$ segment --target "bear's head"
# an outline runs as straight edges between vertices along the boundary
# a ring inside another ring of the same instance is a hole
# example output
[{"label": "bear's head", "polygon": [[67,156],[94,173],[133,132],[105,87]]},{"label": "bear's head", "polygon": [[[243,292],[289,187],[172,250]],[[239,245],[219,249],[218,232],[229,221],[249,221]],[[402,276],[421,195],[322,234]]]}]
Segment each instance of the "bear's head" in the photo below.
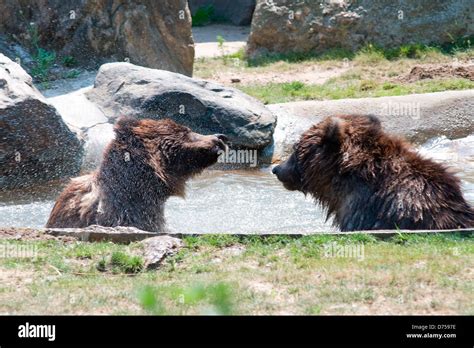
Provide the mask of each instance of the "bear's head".
[{"label": "bear's head", "polygon": [[218,157],[221,151],[225,151],[227,138],[223,134],[205,135],[199,134],[184,126],[180,125],[169,119],[158,120],[146,119],[137,119],[129,117],[121,117],[117,122],[114,129],[116,134],[115,139],[115,148],[122,158],[124,153],[128,153],[129,166],[133,168],[137,176],[143,177],[143,172],[150,173],[150,169],[169,189],[171,195],[184,195],[184,181],[194,175],[199,173],[207,167],[217,162]]},{"label": "bear's head", "polygon": [[341,187],[340,183],[344,180],[345,175],[350,175],[351,170],[358,170],[358,175],[368,178],[375,174],[375,165],[381,153],[381,147],[390,144],[381,144],[381,140],[387,142],[383,139],[380,121],[373,115],[362,115],[344,116],[328,117],[305,132],[294,146],[294,151],[286,161],[271,170],[288,190],[298,190],[304,193],[309,193],[319,199],[323,204],[334,199]]}]

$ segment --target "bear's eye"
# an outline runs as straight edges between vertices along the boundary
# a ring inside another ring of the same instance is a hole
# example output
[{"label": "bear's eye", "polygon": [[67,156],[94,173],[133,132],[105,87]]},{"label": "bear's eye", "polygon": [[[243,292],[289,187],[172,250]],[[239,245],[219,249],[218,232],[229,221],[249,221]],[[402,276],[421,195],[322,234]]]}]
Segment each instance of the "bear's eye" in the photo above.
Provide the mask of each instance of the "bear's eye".
[{"label": "bear's eye", "polygon": [[187,135],[189,141],[192,142],[198,141],[198,136],[197,138],[196,133],[192,132]]}]

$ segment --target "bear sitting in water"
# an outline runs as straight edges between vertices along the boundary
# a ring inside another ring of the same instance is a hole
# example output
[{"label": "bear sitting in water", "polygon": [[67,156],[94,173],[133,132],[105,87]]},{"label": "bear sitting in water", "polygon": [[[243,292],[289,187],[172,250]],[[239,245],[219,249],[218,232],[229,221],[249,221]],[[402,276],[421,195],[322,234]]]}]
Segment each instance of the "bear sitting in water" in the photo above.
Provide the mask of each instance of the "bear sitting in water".
[{"label": "bear sitting in water", "polygon": [[98,171],[73,179],[60,195],[55,204],[47,223],[47,227],[84,227],[94,224],[105,226],[131,226],[148,231],[161,232],[164,227],[164,203],[171,195],[184,196],[186,180],[217,161],[219,153],[225,150],[225,135],[203,135],[192,132],[189,128],[180,125],[168,119],[164,120],[138,119],[122,117],[115,126],[115,138],[105,150],[103,160]]},{"label": "bear sitting in water", "polygon": [[349,116],[329,117],[305,132],[295,146],[294,151],[287,161],[274,168],[273,172],[288,190],[297,190],[313,196],[328,211],[328,216],[334,216],[334,224],[344,231],[383,229],[453,229],[474,227],[474,209],[464,200],[460,187],[460,181],[440,164],[420,156],[403,140],[387,134],[382,130],[380,122],[375,116]]}]

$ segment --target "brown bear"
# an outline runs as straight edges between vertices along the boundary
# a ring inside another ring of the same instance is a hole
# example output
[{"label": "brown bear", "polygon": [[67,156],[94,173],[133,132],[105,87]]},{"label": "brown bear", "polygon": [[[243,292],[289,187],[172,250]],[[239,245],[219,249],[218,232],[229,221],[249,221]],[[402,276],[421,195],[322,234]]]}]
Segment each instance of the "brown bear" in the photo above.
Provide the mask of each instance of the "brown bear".
[{"label": "brown bear", "polygon": [[225,150],[226,137],[220,134],[212,135],[203,135],[192,132],[191,130],[168,119],[162,120],[140,119],[121,117],[114,127],[115,137],[104,151],[102,163],[97,171],[73,179],[60,195],[54,206],[46,226],[51,227],[83,227],[95,224],[106,226],[132,226],[143,230],[157,232],[162,231],[164,227],[164,203],[171,195],[184,196],[186,180],[217,161],[219,153]]},{"label": "brown bear", "polygon": [[273,168],[273,172],[288,190],[297,190],[313,196],[327,211],[327,217],[334,216],[334,224],[342,231],[348,231],[382,229],[453,229],[474,227],[474,209],[464,200],[460,187],[460,181],[442,165],[431,160],[422,157],[403,140],[385,133],[378,118],[373,115],[346,116],[329,117],[307,130],[295,146],[294,151],[287,161]]}]

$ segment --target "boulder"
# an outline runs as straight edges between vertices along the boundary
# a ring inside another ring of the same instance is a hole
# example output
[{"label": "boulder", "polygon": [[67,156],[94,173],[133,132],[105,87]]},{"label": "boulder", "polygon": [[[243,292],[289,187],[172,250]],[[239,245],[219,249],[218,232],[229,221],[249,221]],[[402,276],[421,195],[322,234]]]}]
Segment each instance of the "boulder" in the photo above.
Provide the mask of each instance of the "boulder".
[{"label": "boulder", "polygon": [[292,151],[293,144],[298,141],[303,132],[326,117],[344,114],[372,114],[378,116],[382,123],[383,128],[390,133],[405,137],[410,141],[417,144],[421,144],[434,137],[445,136],[452,139],[465,137],[474,133],[474,90],[452,91],[389,97],[350,99],[323,101],[306,101],[266,105],[279,119],[274,134],[274,140],[263,152],[261,159],[266,162],[278,162],[285,159]]},{"label": "boulder", "polygon": [[279,0],[258,0],[253,17],[247,52],[251,57],[264,53],[317,53],[333,48],[340,48],[354,51],[369,43],[386,48],[409,44],[447,43],[458,37],[474,35],[474,14],[471,0],[452,0],[440,1],[418,0],[402,0],[398,1],[386,0],[375,1],[371,0],[309,1]]},{"label": "boulder", "polygon": [[17,1],[13,0],[2,0],[0,4],[0,34],[5,33],[11,36],[21,43],[33,48],[40,47],[55,51],[61,56],[72,56],[82,65],[95,67],[107,61],[128,61],[142,65],[192,75],[194,49],[191,28],[191,17],[186,0],[162,0],[158,1],[148,0],[118,0],[106,1],[86,0],[82,1],[64,0]]},{"label": "boulder", "polygon": [[256,2],[255,0],[241,0],[237,1],[233,0],[190,0],[188,1],[191,13],[194,16],[199,9],[212,6],[213,13],[213,17],[219,20],[231,22],[232,24],[241,26],[250,25]]},{"label": "boulder", "polygon": [[166,235],[158,236],[145,239],[140,243],[144,246],[143,254],[145,262],[145,267],[148,269],[154,269],[159,267],[163,263],[164,259],[177,253],[180,249],[184,247],[184,243],[181,239],[173,237]]},{"label": "boulder", "polygon": [[262,103],[236,89],[166,71],[146,68],[127,63],[111,63],[101,66],[95,81],[94,88],[86,93],[87,98],[99,107],[112,124],[118,116],[125,115],[141,118],[151,118],[155,119],[170,118],[193,129],[194,131],[206,134],[222,133],[228,136],[233,146],[254,149],[263,148],[271,142],[276,119]]},{"label": "boulder", "polygon": [[29,186],[33,184],[74,175],[79,172],[82,159],[82,147],[80,142],[65,124],[56,110],[40,93],[33,85],[31,77],[18,65],[0,53],[0,136],[1,148],[0,187],[9,189]]}]

